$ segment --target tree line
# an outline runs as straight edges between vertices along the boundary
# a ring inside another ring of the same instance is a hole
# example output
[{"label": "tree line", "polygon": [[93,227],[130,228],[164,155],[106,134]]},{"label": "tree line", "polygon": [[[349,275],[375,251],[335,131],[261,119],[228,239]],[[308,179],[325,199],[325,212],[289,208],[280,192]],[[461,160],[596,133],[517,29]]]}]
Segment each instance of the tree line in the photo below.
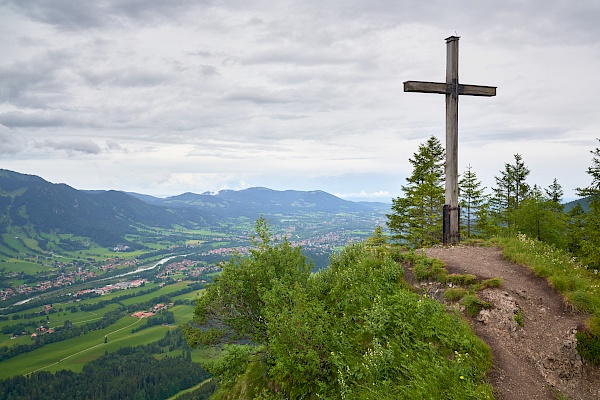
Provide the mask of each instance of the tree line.
[{"label": "tree line", "polygon": [[[495,177],[495,185],[489,190],[483,185],[470,164],[461,176],[459,182],[459,196],[461,211],[461,238],[488,238],[495,235],[521,233],[570,252],[591,268],[600,268],[600,149],[596,148],[592,152],[592,164],[586,171],[592,181],[589,186],[575,189],[578,195],[585,198],[589,205],[588,211],[578,202],[572,209],[565,211],[563,203],[563,188],[556,179],[546,188],[527,182],[530,171],[521,154],[515,154],[513,162],[507,162]],[[394,240],[411,248],[423,247],[441,242],[442,226],[442,213],[444,202],[444,172],[445,152],[439,140],[432,135],[428,140],[420,145],[409,161],[413,168],[402,189],[403,195],[393,199],[387,223]]]},{"label": "tree line", "polygon": [[[27,398],[44,399],[165,399],[210,377],[208,373],[198,364],[192,362],[189,347],[182,337],[180,330],[167,332],[164,338],[151,344],[132,347],[125,347],[101,357],[85,365],[82,372],[63,370],[53,373],[45,371],[36,372],[26,376],[17,376],[0,380],[0,400],[7,400]],[[157,358],[153,355],[175,350],[182,348],[182,355]]]}]

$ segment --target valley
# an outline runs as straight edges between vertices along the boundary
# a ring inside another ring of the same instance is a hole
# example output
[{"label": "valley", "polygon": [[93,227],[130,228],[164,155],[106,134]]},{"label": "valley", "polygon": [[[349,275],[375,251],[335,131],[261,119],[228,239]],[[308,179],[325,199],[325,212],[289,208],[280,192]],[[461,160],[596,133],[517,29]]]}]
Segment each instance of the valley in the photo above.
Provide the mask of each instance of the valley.
[{"label": "valley", "polygon": [[[220,263],[238,254],[248,254],[252,246],[255,220],[263,214],[276,240],[286,239],[295,246],[301,246],[303,252],[312,262],[314,271],[327,267],[331,254],[350,243],[363,240],[384,224],[388,205],[346,202],[323,192],[280,192],[259,188],[213,195],[188,194],[169,199],[159,199],[124,193],[84,192],[12,172],[0,171],[0,207],[4,207],[0,223],[0,378],[4,379],[44,371],[53,373],[64,370],[82,373],[85,366],[103,356],[122,351],[131,346],[149,345],[157,358],[185,356],[186,362],[199,362],[216,356],[211,349],[190,349],[181,334],[180,325],[192,319],[196,299],[220,271]],[[38,213],[39,208],[48,210],[46,215]],[[95,196],[104,196],[99,202]]]}]

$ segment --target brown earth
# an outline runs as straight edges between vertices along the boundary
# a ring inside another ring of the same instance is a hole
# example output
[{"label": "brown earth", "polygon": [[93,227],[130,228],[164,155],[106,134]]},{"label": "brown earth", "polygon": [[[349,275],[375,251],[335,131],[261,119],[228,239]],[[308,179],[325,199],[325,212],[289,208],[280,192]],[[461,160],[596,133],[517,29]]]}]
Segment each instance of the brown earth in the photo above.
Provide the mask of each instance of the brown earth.
[{"label": "brown earth", "polygon": [[[459,245],[452,247],[438,247],[427,249],[426,253],[429,257],[438,258],[444,262],[449,273],[472,274],[481,279],[498,277],[502,279],[502,287],[482,290],[478,294],[479,298],[492,303],[494,307],[489,310],[483,310],[471,321],[476,334],[490,346],[494,357],[493,365],[487,376],[498,400],[541,400],[566,398],[573,400],[600,399],[600,369],[585,363],[577,353],[575,333],[588,316],[572,309],[554,289],[543,279],[536,276],[529,268],[506,260],[498,248]],[[444,288],[435,284],[425,284],[428,294],[440,299]],[[514,318],[520,308],[523,316],[523,326],[519,326]]]}]

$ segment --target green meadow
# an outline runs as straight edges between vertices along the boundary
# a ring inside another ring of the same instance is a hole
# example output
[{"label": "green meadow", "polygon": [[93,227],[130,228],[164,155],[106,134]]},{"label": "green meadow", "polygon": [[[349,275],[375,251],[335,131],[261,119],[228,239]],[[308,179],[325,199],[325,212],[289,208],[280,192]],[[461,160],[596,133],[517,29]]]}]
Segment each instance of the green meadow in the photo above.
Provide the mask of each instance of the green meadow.
[{"label": "green meadow", "polygon": [[[84,335],[66,340],[45,345],[33,351],[15,356],[1,362],[0,378],[5,378],[10,376],[28,374],[35,371],[42,370],[53,372],[64,369],[81,371],[84,365],[108,352],[112,352],[124,347],[150,343],[161,339],[169,329],[174,329],[193,317],[194,305],[176,305],[169,310],[175,315],[175,323],[168,326],[154,326],[132,333],[132,329],[144,324],[146,320],[132,317],[128,315],[123,317],[113,324],[103,329],[90,331]],[[153,292],[123,300],[118,303],[109,303],[104,307],[96,310],[71,312],[67,307],[79,306],[112,299],[116,297],[158,287],[157,284],[149,282],[143,287],[116,291],[112,293],[78,302],[52,303],[53,308],[60,311],[41,315],[28,319],[23,318],[24,314],[29,314],[42,310],[39,306],[18,313],[22,317],[13,321],[11,313],[7,321],[0,321],[0,327],[13,326],[19,323],[28,323],[36,321],[40,325],[53,328],[63,326],[66,320],[76,325],[80,325],[102,319],[107,313],[125,305],[140,304],[141,311],[148,307],[141,304],[163,295],[168,295],[185,287],[191,282],[183,281],[167,285]],[[0,335],[0,346],[10,346],[33,343],[30,334],[11,339],[12,334]],[[174,297],[171,301],[191,299],[195,299],[202,290],[195,291]],[[193,353],[194,358],[203,358],[196,349]],[[27,330],[32,331],[34,327],[28,326]]]},{"label": "green meadow", "polygon": [[[65,321],[70,321],[75,325],[79,325],[101,319],[107,312],[114,310],[120,306],[117,304],[108,304],[106,307],[92,311],[80,311],[73,313],[66,311],[37,316],[33,318],[13,320],[12,318],[6,321],[0,321],[0,329],[5,326],[15,325],[19,323],[28,323],[34,321],[38,321],[40,326],[41,325],[52,328],[64,325]],[[9,345],[5,343],[8,340],[13,345],[17,343],[21,344],[21,337],[17,339],[10,339],[10,334],[5,335],[0,335],[0,337],[5,341],[0,343],[0,346]],[[57,303],[53,305],[58,309],[71,304],[67,303]],[[26,312],[31,312],[35,310],[29,310]],[[29,335],[26,339],[30,340]]]}]

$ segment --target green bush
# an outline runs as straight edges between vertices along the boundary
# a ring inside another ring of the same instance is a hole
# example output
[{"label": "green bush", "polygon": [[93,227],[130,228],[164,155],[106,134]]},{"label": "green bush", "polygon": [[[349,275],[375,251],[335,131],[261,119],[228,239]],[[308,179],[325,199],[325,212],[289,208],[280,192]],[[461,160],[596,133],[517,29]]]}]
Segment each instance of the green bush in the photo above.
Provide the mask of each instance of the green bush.
[{"label": "green bush", "polygon": [[[258,273],[262,267],[268,272],[305,265],[290,246],[262,246],[250,255],[250,260],[225,265],[222,272],[228,279],[221,278],[205,292],[212,295],[198,302],[196,326],[190,325],[189,330],[202,329],[202,323],[210,323],[205,311],[217,306],[233,306],[229,301],[236,300],[236,310],[257,312],[248,317],[259,323],[261,346],[250,347],[250,355],[233,346],[233,353],[212,370],[223,371],[224,376],[214,376],[220,383],[219,393],[226,393],[229,398],[251,398],[255,396],[265,399],[295,398],[314,399],[487,399],[493,398],[491,387],[485,381],[485,372],[491,365],[491,352],[458,314],[448,313],[441,303],[410,291],[403,279],[403,267],[384,251],[376,251],[363,244],[353,244],[331,257],[329,267],[314,274],[286,274],[290,279],[280,279],[276,273],[267,281],[258,279],[262,287],[256,289],[257,279],[249,279],[244,270]],[[420,256],[408,255],[403,262],[412,257],[436,277],[443,269],[439,261],[431,262]],[[226,288],[235,288],[249,300],[259,300],[253,308],[246,307],[243,297],[232,298]],[[231,327],[247,327],[242,321],[220,319]],[[244,313],[237,313],[237,319],[248,318]],[[248,297],[248,293],[257,293],[256,297]],[[235,372],[224,372],[226,366]],[[195,339],[195,335],[189,333],[188,338]]]}]

